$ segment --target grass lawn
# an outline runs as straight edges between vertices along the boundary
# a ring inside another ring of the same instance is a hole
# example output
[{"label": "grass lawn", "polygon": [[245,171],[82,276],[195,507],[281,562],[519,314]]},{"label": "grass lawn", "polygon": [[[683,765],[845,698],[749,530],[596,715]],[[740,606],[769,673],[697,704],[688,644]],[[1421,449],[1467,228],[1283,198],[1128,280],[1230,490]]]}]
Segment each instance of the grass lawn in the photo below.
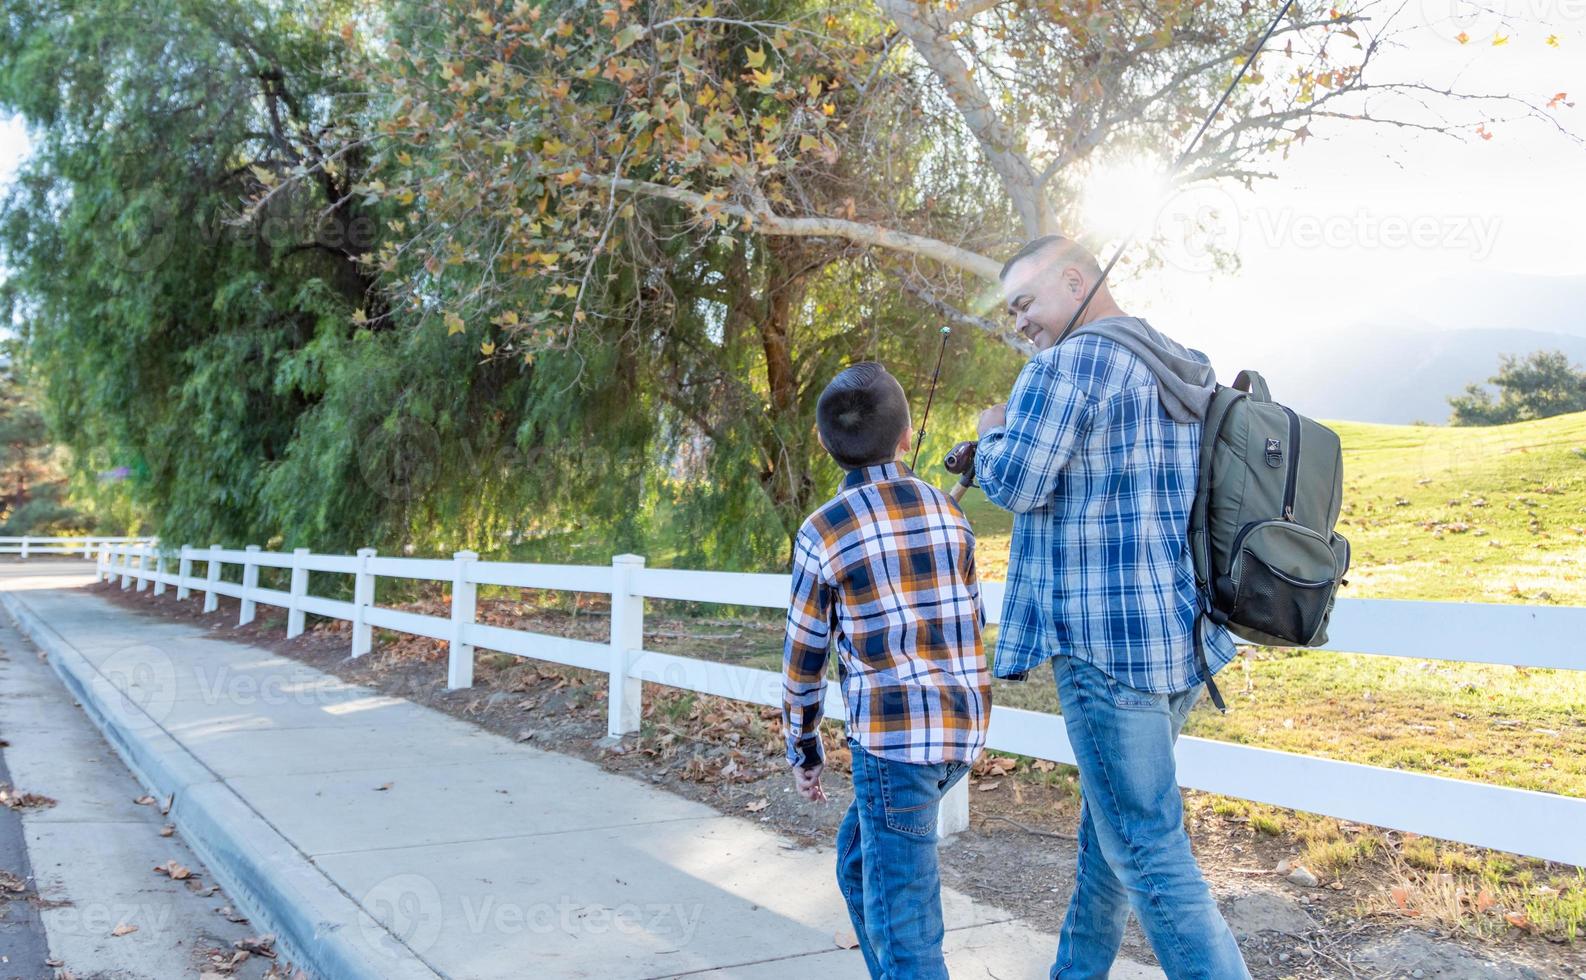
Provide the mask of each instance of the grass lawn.
[{"label": "grass lawn", "polygon": [[[1586,417],[1585,413],[1500,427],[1458,428],[1332,423],[1344,442],[1346,491],[1339,531],[1351,539],[1354,556],[1346,596],[1364,598],[1586,605]],[[1204,707],[1192,716],[1186,732],[1218,739],[1577,796],[1586,796],[1586,671],[1551,671],[1315,651],[1256,649],[1221,675],[1231,712],[1225,716]],[[964,503],[978,535],[978,560],[988,580],[1005,576],[1011,517],[972,490]],[[998,703],[1041,710],[1058,709],[1050,682],[998,686]]]}]

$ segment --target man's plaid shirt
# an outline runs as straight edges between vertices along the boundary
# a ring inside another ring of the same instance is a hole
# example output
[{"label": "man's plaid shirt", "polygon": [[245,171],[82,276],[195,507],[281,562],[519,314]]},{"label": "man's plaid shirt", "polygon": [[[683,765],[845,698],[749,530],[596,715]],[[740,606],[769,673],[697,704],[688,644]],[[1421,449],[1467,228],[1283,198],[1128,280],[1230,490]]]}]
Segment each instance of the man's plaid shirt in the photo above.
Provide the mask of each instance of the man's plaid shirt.
[{"label": "man's plaid shirt", "polygon": [[[1199,606],[1186,525],[1196,491],[1202,424],[1175,422],[1161,406],[1155,376],[1135,354],[1106,337],[1082,334],[1035,355],[1021,371],[1007,405],[1007,425],[989,430],[978,443],[976,473],[988,499],[1015,514],[1003,611],[995,658],[996,677],[1018,676],[1057,654],[1072,655],[1131,687],[1160,694],[1185,690],[1205,680],[1195,663],[1194,637]],[[1213,673],[1236,655],[1234,641],[1226,629],[1202,619],[1205,657]]]},{"label": "man's plaid shirt", "polygon": [[956,502],[897,462],[850,470],[839,493],[807,519],[796,536],[784,654],[784,716],[789,762],[810,764],[824,758],[817,731],[823,711],[829,650],[835,640],[849,735],[870,754],[908,763],[972,762],[983,747],[990,706],[989,676],[982,646],[984,615],[974,561],[974,535]]}]

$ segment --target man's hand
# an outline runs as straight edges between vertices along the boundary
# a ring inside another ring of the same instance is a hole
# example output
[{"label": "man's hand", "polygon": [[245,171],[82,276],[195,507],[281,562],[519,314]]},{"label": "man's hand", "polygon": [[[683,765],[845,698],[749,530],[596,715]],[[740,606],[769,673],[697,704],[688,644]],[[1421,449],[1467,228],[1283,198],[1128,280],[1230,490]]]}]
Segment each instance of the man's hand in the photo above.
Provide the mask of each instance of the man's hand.
[{"label": "man's hand", "polygon": [[810,768],[805,768],[798,766],[793,766],[793,772],[795,787],[798,793],[804,798],[812,802],[827,802],[827,797],[821,785],[820,779],[824,768],[823,764]]},{"label": "man's hand", "polygon": [[1006,426],[1006,404],[997,404],[986,409],[980,414],[976,429],[983,438],[989,429]]}]

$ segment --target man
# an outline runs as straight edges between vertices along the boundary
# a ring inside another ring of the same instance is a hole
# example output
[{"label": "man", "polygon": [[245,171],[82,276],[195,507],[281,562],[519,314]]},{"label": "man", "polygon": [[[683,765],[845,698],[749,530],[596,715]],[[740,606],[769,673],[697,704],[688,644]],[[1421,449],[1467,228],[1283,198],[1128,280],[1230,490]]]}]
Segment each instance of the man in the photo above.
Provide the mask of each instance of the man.
[{"label": "man", "polygon": [[1211,674],[1236,655],[1230,633],[1200,616],[1186,527],[1196,487],[1202,418],[1216,383],[1209,361],[1123,312],[1103,285],[1068,338],[1060,336],[1102,272],[1094,256],[1067,237],[1048,236],[1026,244],[1001,270],[1004,298],[1020,332],[1039,349],[1022,371],[1006,405],[989,408],[980,417],[976,473],[989,500],[1015,514],[1003,616],[993,674],[1017,678],[1050,658],[1068,734],[1079,764],[1082,799],[1075,886],[1050,975],[1055,980],[1106,978],[1132,908],[1169,978],[1248,978],[1240,951],[1195,862],[1184,826],[1172,746]]}]

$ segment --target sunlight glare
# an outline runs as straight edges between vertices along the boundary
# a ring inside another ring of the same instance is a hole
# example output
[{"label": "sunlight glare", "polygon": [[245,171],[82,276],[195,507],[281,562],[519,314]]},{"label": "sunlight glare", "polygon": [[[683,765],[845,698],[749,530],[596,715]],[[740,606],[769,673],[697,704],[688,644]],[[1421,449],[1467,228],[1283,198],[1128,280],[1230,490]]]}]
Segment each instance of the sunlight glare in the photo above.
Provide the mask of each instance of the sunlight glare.
[{"label": "sunlight glare", "polygon": [[1161,167],[1149,160],[1134,158],[1100,164],[1085,182],[1081,194],[1081,213],[1088,231],[1094,235],[1106,237],[1117,237],[1145,229],[1160,205],[1165,182]]}]

